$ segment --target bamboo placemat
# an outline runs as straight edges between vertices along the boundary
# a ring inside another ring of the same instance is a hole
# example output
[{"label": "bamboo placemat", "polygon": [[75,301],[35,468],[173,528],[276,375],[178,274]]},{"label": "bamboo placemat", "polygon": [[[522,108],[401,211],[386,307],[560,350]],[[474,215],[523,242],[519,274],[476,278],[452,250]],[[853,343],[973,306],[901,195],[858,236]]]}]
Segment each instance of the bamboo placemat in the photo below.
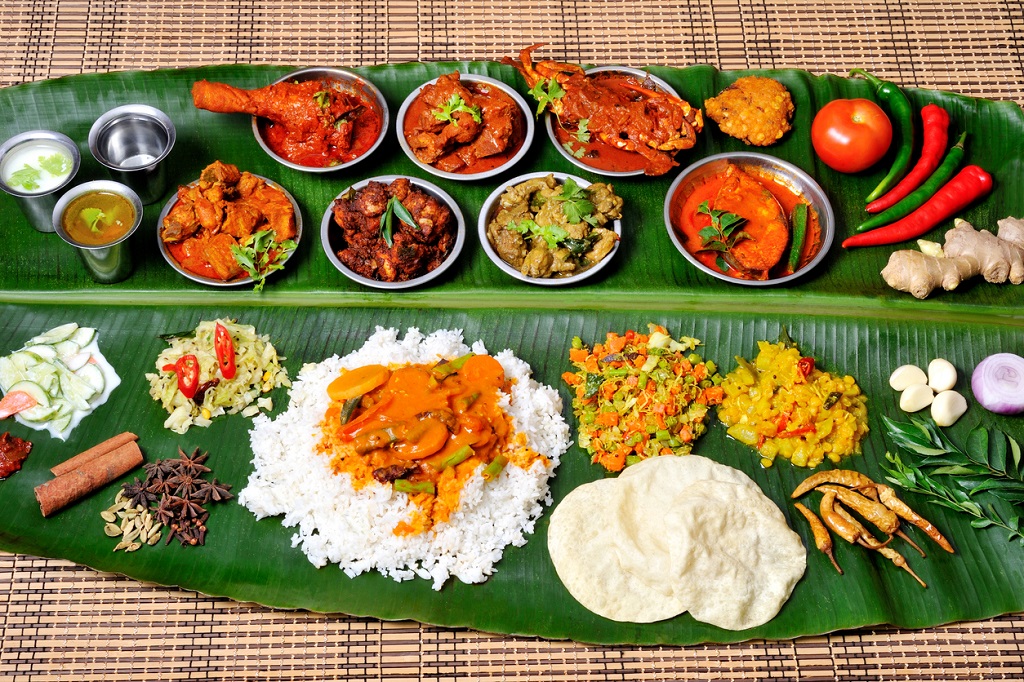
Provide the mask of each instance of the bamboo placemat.
[{"label": "bamboo placemat", "polygon": [[[228,0],[184,3],[178,0],[0,0],[0,87],[85,72],[240,63],[356,66],[402,61],[499,58],[533,42],[549,42],[544,57],[588,63],[687,65],[706,62],[723,69],[800,68],[816,73],[843,73],[859,65],[904,84],[956,91],[973,96],[1024,102],[1024,1],[866,0],[855,4],[823,0],[717,0],[707,3],[576,0],[506,2],[435,0],[404,1]],[[348,679],[437,680],[664,680],[669,679],[1024,680],[1024,617],[1014,615],[917,631],[879,627],[792,641],[686,647],[598,647],[356,618],[283,611],[144,584],[60,561],[0,553],[0,680]]]}]

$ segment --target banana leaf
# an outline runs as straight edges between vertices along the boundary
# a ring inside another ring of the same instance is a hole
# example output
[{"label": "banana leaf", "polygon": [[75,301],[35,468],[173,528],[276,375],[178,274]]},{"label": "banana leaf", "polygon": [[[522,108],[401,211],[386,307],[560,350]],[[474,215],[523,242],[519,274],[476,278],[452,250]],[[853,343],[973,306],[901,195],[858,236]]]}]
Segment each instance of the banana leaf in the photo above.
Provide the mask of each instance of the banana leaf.
[{"label": "banana leaf", "polygon": [[[0,484],[0,549],[61,558],[136,578],[280,608],[299,608],[599,643],[684,644],[792,637],[885,623],[914,628],[1023,610],[1024,551],[994,528],[974,529],[967,519],[908,494],[906,501],[937,524],[958,549],[952,556],[927,545],[927,559],[904,552],[927,590],[879,555],[841,544],[835,553],[846,574],[840,577],[818,551],[787,495],[809,472],[784,463],[762,470],[755,453],[733,439],[715,422],[694,451],[747,472],[778,505],[808,548],[808,571],[778,616],[762,627],[734,633],[696,622],[688,615],[649,625],[618,624],[591,614],[570,597],[555,574],[546,551],[546,515],[523,548],[507,548],[492,577],[480,586],[451,582],[435,593],[425,580],[397,583],[373,573],[350,579],[334,566],[315,569],[291,543],[292,532],[275,519],[258,520],[236,503],[212,506],[206,547],[149,546],[133,554],[115,553],[98,514],[112,503],[117,486],[111,485],[47,520],[41,517],[31,489],[49,478],[49,467],[120,431],[135,431],[149,461],[196,448],[209,451],[213,474],[241,489],[252,469],[247,419],[235,415],[179,437],[161,426],[166,415],[149,396],[144,376],[165,344],[158,335],[194,327],[200,320],[230,315],[272,337],[293,377],[302,365],[359,347],[376,326],[463,329],[467,340],[482,339],[491,351],[509,347],[531,364],[538,380],[559,387],[571,426],[570,393],[560,381],[573,335],[595,343],[609,330],[644,329],[648,321],[705,341],[704,355],[728,370],[735,355],[753,356],[758,339],[777,339],[781,325],[826,370],[855,376],[869,397],[871,434],[849,465],[881,481],[887,448],[881,416],[903,417],[886,377],[896,366],[945,356],[965,374],[989,353],[1016,349],[1019,289],[973,282],[924,302],[889,290],[877,275],[892,249],[833,250],[819,269],[792,286],[753,290],[712,279],[692,269],[672,247],[661,218],[663,197],[673,176],[615,181],[628,206],[622,249],[598,280],[567,291],[548,291],[511,281],[491,264],[472,235],[459,262],[438,284],[399,294],[371,292],[349,282],[324,257],[314,228],[331,202],[348,184],[371,175],[400,172],[425,178],[404,156],[392,136],[372,158],[338,174],[310,175],[281,167],[264,154],[251,135],[248,118],[195,111],[187,92],[202,77],[248,87],[266,84],[291,69],[280,67],[221,66],[200,69],[78,76],[0,90],[0,137],[35,128],[60,130],[82,144],[81,181],[103,176],[84,143],[92,120],[109,108],[133,101],[166,110],[178,128],[178,142],[168,162],[172,183],[187,183],[211,160],[221,159],[279,182],[293,193],[302,209],[307,232],[286,270],[272,277],[264,292],[211,290],[183,279],[166,266],[156,247],[155,220],[162,202],[147,208],[144,229],[131,238],[136,270],[123,284],[100,286],[89,280],[72,250],[55,236],[32,231],[9,196],[0,197],[6,247],[0,263],[0,353],[8,353],[39,332],[71,320],[100,329],[100,345],[124,381],[109,400],[62,442],[9,421],[3,427],[37,444],[22,470]],[[1016,105],[908,89],[915,105],[934,101],[949,109],[955,126],[972,132],[967,161],[986,167],[998,180],[995,193],[963,215],[980,227],[1022,211],[1020,150],[1004,141],[1022,139],[1022,113]],[[865,83],[792,71],[767,72],[790,87],[798,109],[793,132],[768,152],[797,163],[820,181],[837,209],[839,239],[851,232],[880,171],[851,176],[835,174],[817,161],[808,142],[813,110],[833,97],[871,96]],[[526,88],[513,70],[491,63],[393,65],[359,70],[383,90],[393,110],[420,83],[454,69],[492,75]],[[457,199],[472,226],[482,201],[495,186],[522,172],[544,169],[577,172],[541,135],[520,167],[490,182],[436,182]],[[698,104],[743,74],[702,67],[651,69]],[[551,485],[555,504],[578,485],[603,476],[578,447],[571,447]],[[978,423],[1020,438],[1019,421],[989,414],[974,403],[949,435],[960,443]],[[680,155],[682,166],[709,153],[744,147],[710,125],[696,148]],[[285,390],[272,394],[277,412],[288,404]],[[957,386],[971,399],[965,375]]]}]

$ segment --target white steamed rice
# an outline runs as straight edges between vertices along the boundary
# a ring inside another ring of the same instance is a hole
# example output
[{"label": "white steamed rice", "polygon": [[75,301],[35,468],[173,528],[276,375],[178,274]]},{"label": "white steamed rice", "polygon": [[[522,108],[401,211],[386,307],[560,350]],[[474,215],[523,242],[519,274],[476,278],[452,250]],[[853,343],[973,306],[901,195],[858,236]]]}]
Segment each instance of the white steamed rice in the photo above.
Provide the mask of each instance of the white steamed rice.
[{"label": "white steamed rice", "polygon": [[397,329],[378,328],[362,347],[341,359],[336,355],[320,363],[304,365],[291,389],[289,409],[273,420],[263,415],[258,416],[250,433],[255,469],[237,499],[259,519],[281,515],[283,526],[297,529],[291,540],[317,568],[335,562],[350,578],[373,569],[398,581],[419,577],[430,580],[438,591],[451,575],[466,583],[481,583],[491,574],[506,545],[523,546],[545,504],[552,503],[547,482],[571,441],[557,390],[530,379],[530,366],[507,349],[495,355],[514,385],[503,406],[513,420],[514,428],[526,435],[527,445],[548,459],[535,461],[527,471],[510,463],[496,480],[484,482],[481,466],[461,491],[459,509],[446,521],[419,535],[399,536],[391,532],[400,521],[407,519],[415,508],[404,493],[394,493],[390,485],[372,483],[356,492],[347,474],[333,474],[327,457],[314,451],[322,436],[318,425],[330,403],[325,389],[341,370],[369,364],[395,365],[433,362],[472,353],[487,353],[479,340],[470,348],[464,345],[461,330],[439,330],[427,336],[412,327],[400,341]]}]

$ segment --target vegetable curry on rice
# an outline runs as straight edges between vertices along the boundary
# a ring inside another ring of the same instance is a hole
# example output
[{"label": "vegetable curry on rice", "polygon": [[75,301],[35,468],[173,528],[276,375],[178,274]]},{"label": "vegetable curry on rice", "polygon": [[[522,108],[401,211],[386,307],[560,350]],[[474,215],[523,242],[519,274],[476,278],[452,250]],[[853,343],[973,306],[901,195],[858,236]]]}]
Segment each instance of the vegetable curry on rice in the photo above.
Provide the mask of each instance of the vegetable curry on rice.
[{"label": "vegetable curry on rice", "polygon": [[367,365],[343,372],[327,389],[332,402],[321,423],[322,437],[317,450],[330,456],[334,472],[350,474],[353,487],[359,489],[374,481],[392,486],[396,492],[407,492],[419,511],[392,529],[399,535],[418,534],[447,519],[458,508],[461,489],[479,466],[484,465],[483,478],[494,479],[509,462],[525,468],[542,456],[526,446],[524,434],[518,433],[502,406],[509,388],[502,365],[490,355],[469,355],[435,365],[417,364],[393,367]]}]

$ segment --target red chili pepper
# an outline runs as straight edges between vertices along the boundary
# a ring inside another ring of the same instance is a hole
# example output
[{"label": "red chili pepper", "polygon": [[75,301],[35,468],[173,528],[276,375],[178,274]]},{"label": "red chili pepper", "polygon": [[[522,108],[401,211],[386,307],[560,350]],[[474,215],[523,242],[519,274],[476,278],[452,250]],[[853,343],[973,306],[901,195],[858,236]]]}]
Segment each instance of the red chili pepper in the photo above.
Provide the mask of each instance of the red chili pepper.
[{"label": "red chili pepper", "polygon": [[894,244],[919,237],[965,208],[978,198],[985,196],[991,191],[993,184],[991,175],[977,165],[971,165],[964,168],[923,205],[907,216],[887,226],[852,236],[843,241],[842,247],[846,248]]},{"label": "red chili pepper", "polygon": [[236,364],[235,362],[236,354],[231,335],[227,328],[218,322],[215,327],[215,334],[214,345],[220,371],[222,375],[225,379],[232,379],[236,373]]},{"label": "red chili pepper", "polygon": [[165,365],[160,369],[165,372],[170,372],[175,373],[177,370],[177,365],[174,363],[170,363]]},{"label": "red chili pepper", "polygon": [[923,129],[923,139],[921,153],[917,163],[906,177],[882,197],[868,204],[865,209],[869,213],[877,213],[893,206],[908,195],[930,177],[944,157],[948,141],[949,114],[942,108],[934,104],[929,104],[921,109]]},{"label": "red chili pepper", "polygon": [[196,356],[191,354],[187,354],[178,359],[175,369],[178,379],[178,390],[188,399],[192,399],[195,395],[199,387],[200,364]]},{"label": "red chili pepper", "polygon": [[813,372],[815,365],[814,357],[801,357],[797,363],[797,367],[805,379]]},{"label": "red chili pepper", "polygon": [[778,433],[778,437],[784,438],[793,437],[815,432],[816,428],[814,425],[810,425],[802,427],[786,432]]}]

